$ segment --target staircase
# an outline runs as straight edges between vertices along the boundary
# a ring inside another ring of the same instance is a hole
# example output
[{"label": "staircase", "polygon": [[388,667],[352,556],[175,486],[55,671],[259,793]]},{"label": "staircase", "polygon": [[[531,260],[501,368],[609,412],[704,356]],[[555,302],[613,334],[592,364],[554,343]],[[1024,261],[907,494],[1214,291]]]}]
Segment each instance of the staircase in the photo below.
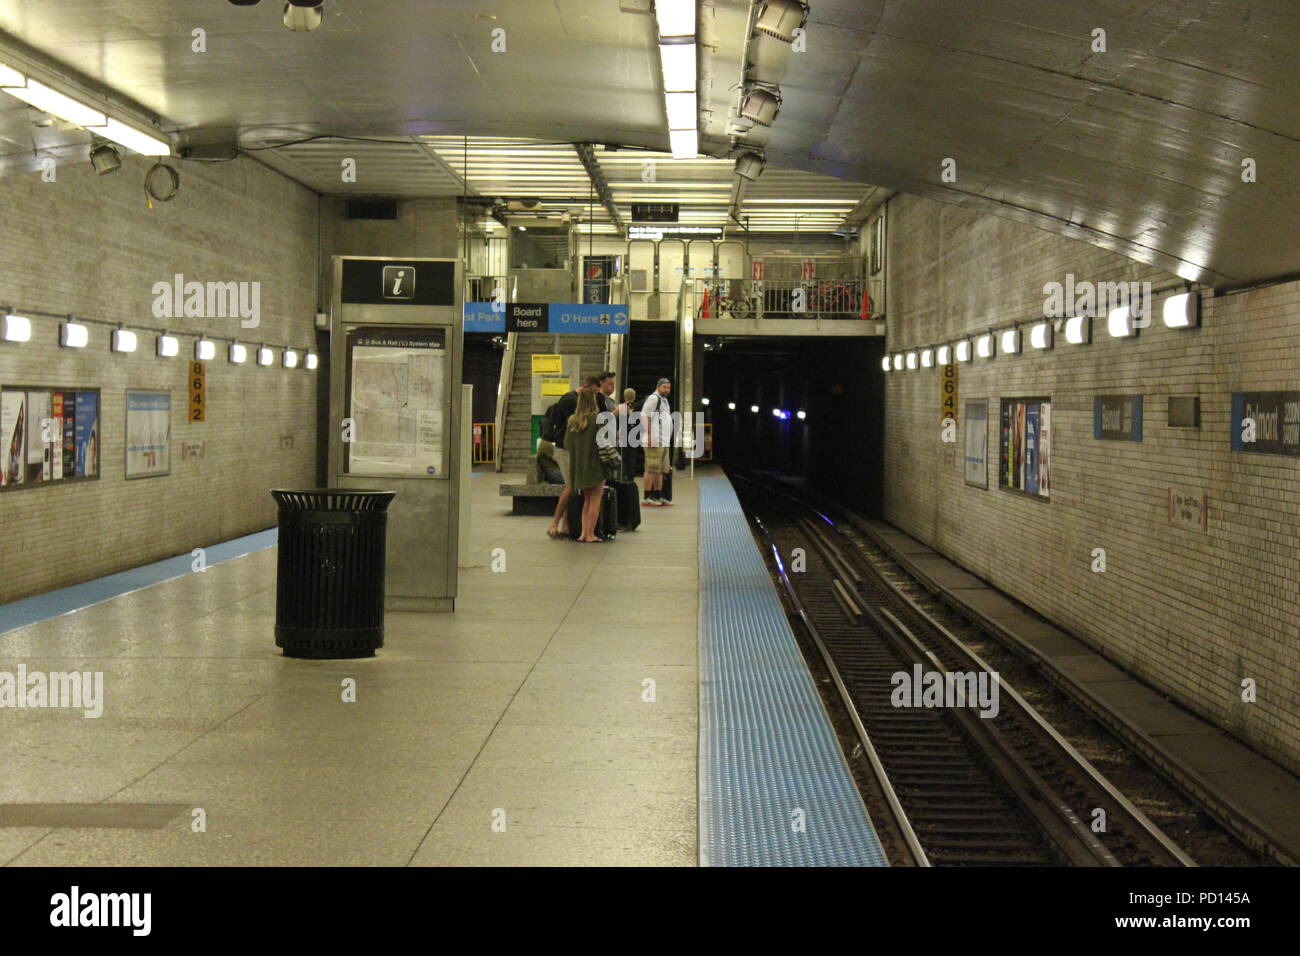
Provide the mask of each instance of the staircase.
[{"label": "staircase", "polygon": [[[626,383],[620,383],[619,388],[630,387],[636,390],[639,405],[654,391],[659,378],[666,377],[671,380],[675,391],[678,386],[676,372],[677,322],[653,320],[637,320],[631,322],[629,334]],[[677,407],[675,400],[670,399],[673,408]]]},{"label": "staircase", "polygon": [[593,375],[602,371],[607,336],[587,334],[517,333],[512,386],[507,405],[502,452],[502,472],[523,474],[533,456],[531,446],[531,355],[536,354],[580,355],[581,376]]}]

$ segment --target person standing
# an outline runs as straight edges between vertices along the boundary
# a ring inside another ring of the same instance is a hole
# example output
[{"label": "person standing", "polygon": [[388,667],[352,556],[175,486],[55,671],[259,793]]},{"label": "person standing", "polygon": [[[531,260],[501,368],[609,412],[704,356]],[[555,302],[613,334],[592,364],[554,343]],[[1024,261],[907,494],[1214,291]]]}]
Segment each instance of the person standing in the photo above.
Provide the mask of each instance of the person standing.
[{"label": "person standing", "polygon": [[605,481],[597,444],[597,437],[600,427],[596,420],[599,409],[597,398],[599,389],[591,388],[582,391],[579,395],[575,412],[569,419],[565,437],[565,446],[569,453],[570,483],[573,489],[580,490],[584,497],[581,519],[581,533],[578,540],[584,543],[600,542],[594,531],[600,512]]},{"label": "person standing", "polygon": [[616,409],[616,404],[612,396],[615,390],[616,375],[611,371],[603,371],[596,377],[598,393],[597,398],[598,412],[608,412],[613,413]]},{"label": "person standing", "polygon": [[668,378],[660,378],[654,391],[646,400],[642,408],[642,425],[645,444],[645,469],[643,481],[644,504],[650,506],[671,506],[672,502],[662,497],[663,477],[671,468],[670,451],[673,434],[671,412],[668,397],[672,387]]},{"label": "person standing", "polygon": [[550,538],[557,539],[567,534],[567,509],[574,486],[571,481],[570,457],[564,443],[567,431],[567,421],[576,410],[580,395],[585,391],[594,390],[596,386],[596,376],[588,376],[579,388],[562,396],[556,403],[547,410],[548,417],[554,415],[556,420],[563,423],[564,432],[559,435],[554,443],[554,458],[561,471],[564,481],[564,486],[557,501],[557,506],[547,533]]}]

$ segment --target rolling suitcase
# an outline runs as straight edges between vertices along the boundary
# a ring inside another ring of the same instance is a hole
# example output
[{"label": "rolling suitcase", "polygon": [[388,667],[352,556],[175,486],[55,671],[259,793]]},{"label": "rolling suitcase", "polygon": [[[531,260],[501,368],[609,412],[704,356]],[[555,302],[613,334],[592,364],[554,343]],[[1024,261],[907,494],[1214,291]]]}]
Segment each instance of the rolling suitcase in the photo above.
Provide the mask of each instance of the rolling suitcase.
[{"label": "rolling suitcase", "polygon": [[617,496],[618,524],[620,530],[636,530],[641,522],[641,509],[638,486],[633,481],[619,481],[613,483]]},{"label": "rolling suitcase", "polygon": [[[618,529],[618,497],[614,489],[607,485],[602,494],[601,507],[596,522],[595,533],[598,538],[609,539],[615,537]],[[571,498],[566,512],[570,539],[577,540],[581,535],[582,512],[584,497],[582,492],[575,492]]]}]

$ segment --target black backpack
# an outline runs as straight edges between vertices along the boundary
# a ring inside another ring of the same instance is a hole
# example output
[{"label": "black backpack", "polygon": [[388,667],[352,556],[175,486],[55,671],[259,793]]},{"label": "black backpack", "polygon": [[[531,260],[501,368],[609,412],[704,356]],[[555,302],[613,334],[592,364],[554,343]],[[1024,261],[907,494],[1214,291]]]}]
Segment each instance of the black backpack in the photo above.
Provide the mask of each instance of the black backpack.
[{"label": "black backpack", "polygon": [[541,437],[559,447],[563,447],[563,441],[567,428],[567,421],[561,410],[561,406],[564,402],[563,396],[546,410],[541,425]]}]

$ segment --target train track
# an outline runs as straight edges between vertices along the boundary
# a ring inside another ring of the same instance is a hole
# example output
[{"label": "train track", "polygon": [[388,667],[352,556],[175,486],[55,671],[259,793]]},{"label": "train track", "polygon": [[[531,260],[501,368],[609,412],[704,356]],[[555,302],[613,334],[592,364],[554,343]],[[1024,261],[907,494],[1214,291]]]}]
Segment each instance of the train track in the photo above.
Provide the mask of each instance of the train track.
[{"label": "train track", "polygon": [[[1020,866],[1191,866],[1193,860],[1043,718],[1015,689],[995,677],[988,664],[891,581],[852,532],[806,502],[748,473],[732,470],[737,492],[766,546],[791,617],[821,656],[872,772],[878,830],[884,824],[900,862],[915,865]],[[908,686],[925,684],[935,691],[933,674],[942,676],[947,698],[941,706]]]}]

